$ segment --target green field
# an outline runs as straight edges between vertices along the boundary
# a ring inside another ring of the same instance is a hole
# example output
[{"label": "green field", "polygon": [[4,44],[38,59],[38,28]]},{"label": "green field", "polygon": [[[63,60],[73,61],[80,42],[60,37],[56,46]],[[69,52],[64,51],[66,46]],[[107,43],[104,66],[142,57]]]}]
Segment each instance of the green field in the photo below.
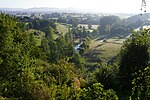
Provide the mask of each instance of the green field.
[{"label": "green field", "polygon": [[66,34],[68,32],[68,28],[67,25],[63,25],[59,23],[57,23],[57,30],[61,33]]},{"label": "green field", "polygon": [[120,51],[123,44],[123,41],[126,39],[113,39],[109,38],[111,39],[104,39],[100,40],[96,39],[92,40],[90,46],[89,50],[84,54],[88,56],[86,57],[91,59],[93,55],[94,56],[95,56],[99,58],[103,61],[106,62],[110,61],[113,57],[117,56],[117,55]]}]

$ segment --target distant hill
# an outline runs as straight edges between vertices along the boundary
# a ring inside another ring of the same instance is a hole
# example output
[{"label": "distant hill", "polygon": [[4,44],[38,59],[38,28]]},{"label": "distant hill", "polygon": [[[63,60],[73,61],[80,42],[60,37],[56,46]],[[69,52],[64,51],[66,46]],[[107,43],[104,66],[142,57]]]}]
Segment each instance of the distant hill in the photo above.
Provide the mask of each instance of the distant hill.
[{"label": "distant hill", "polygon": [[133,29],[141,27],[145,25],[150,25],[150,13],[146,13],[144,14],[140,14],[132,16],[126,19],[123,19],[122,24],[126,25],[124,26],[129,26],[133,28]]},{"label": "distant hill", "polygon": [[93,10],[82,9],[72,8],[56,8],[42,7],[36,7],[27,9],[17,8],[0,8],[1,11],[14,11],[29,12],[57,12],[61,13],[65,12],[70,13],[91,13],[95,11]]},{"label": "distant hill", "polygon": [[108,13],[102,12],[98,10],[85,9],[71,8],[56,8],[42,7],[35,7],[33,8],[26,9],[20,8],[0,8],[0,11],[8,12],[12,11],[15,12],[15,11],[19,12],[17,11],[22,12],[34,12],[47,13],[51,13],[56,12],[61,13],[65,12],[66,13],[94,13],[95,14],[96,13],[100,15],[105,15],[103,16],[108,15],[114,15],[118,16],[122,18],[126,18],[134,15],[136,14],[132,14],[118,13]]},{"label": "distant hill", "polygon": [[0,8],[0,11],[25,11],[25,9],[21,8]]}]

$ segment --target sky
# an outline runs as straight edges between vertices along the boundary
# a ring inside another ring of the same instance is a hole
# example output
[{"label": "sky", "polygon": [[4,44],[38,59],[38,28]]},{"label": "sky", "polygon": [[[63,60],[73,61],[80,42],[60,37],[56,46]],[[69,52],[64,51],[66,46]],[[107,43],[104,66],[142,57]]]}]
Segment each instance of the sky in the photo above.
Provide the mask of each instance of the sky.
[{"label": "sky", "polygon": [[[142,0],[0,0],[0,7],[3,8],[25,8],[42,7],[59,8],[71,8],[88,9],[92,9],[97,11],[97,12],[114,13],[139,13],[143,11],[140,11],[141,5]],[[150,12],[150,0],[146,0],[147,4],[147,12]]]}]

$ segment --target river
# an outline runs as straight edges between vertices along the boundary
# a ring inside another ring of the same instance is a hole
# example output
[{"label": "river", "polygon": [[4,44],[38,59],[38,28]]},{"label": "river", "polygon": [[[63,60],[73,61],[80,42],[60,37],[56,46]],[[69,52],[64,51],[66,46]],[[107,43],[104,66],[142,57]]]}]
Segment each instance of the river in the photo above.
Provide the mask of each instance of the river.
[{"label": "river", "polygon": [[78,50],[83,42],[84,41],[81,42],[75,46],[75,50]]}]

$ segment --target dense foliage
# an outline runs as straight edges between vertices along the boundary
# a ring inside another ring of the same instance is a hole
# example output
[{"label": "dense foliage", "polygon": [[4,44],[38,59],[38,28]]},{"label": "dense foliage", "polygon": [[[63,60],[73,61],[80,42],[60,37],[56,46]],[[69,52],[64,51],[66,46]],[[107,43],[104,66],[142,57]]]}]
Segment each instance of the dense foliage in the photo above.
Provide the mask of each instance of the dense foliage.
[{"label": "dense foliage", "polygon": [[[6,98],[15,99],[19,99],[42,100],[48,100],[61,99],[66,100],[71,99],[69,100],[78,99],[87,99],[86,95],[92,99],[94,94],[95,96],[94,98],[101,99],[106,98],[104,99],[112,98],[117,99],[115,92],[111,90],[104,90],[104,87],[100,83],[96,83],[92,86],[86,89],[85,86],[88,87],[88,82],[86,82],[86,77],[83,77],[82,73],[78,70],[85,64],[82,64],[82,59],[80,55],[74,51],[74,48],[72,42],[73,36],[69,32],[65,36],[61,35],[54,39],[54,28],[46,22],[45,28],[43,24],[44,30],[40,29],[41,24],[45,22],[45,21],[36,22],[34,26],[33,28],[37,29],[45,32],[45,35],[41,37],[41,44],[37,45],[37,35],[40,35],[41,33],[32,32],[28,33],[28,29],[23,29],[20,25],[16,18],[13,18],[8,15],[0,14],[0,95],[0,99]],[[98,94],[96,96],[95,93],[97,90]],[[38,24],[40,26],[36,26]],[[90,93],[90,95],[87,94]]]},{"label": "dense foliage", "polygon": [[[148,68],[149,64],[149,62],[148,64],[150,58],[149,55],[149,43],[150,39],[149,34],[149,28],[148,30],[144,30],[139,33],[135,32],[133,33],[129,39],[125,41],[123,48],[122,46],[121,55],[119,72],[120,74],[120,78],[121,90],[124,91],[129,91],[129,94],[132,90],[133,87],[134,91],[134,98],[138,96],[137,94],[139,90],[139,86],[140,87],[142,88],[141,92],[142,91],[141,93],[145,93],[147,89],[145,86],[146,85],[146,81],[145,77],[148,77],[146,76],[145,75],[145,68]],[[139,97],[143,99],[146,95],[144,94],[140,94],[144,97]],[[141,86],[142,84],[142,87]]]},{"label": "dense foliage", "polygon": [[[94,31],[92,28],[90,21],[92,21],[91,17],[88,17],[88,29],[83,26],[78,26],[79,22],[85,23],[86,19],[84,21],[77,18],[68,18],[64,19],[57,13],[49,15],[43,15],[44,20],[36,18],[32,19],[27,17],[23,18],[19,18],[19,22],[15,17],[11,17],[5,14],[0,14],[0,99],[19,99],[26,100],[24,99],[33,100],[119,100],[129,100],[127,99],[136,100],[150,100],[150,67],[149,63],[150,59],[149,49],[150,43],[149,29],[145,29],[138,32],[133,31],[133,33],[124,43],[119,54],[116,60],[110,64],[102,61],[100,57],[91,53],[90,60],[85,57],[88,52],[92,40],[90,40],[96,36],[99,38],[99,34],[103,35],[116,36],[115,34],[119,34],[126,35],[132,27],[131,23],[124,25],[123,21],[128,22],[127,20],[120,20],[120,18],[115,16],[105,16],[100,19],[100,23],[99,30],[95,29]],[[59,21],[65,23],[73,24],[69,28],[67,33],[57,33],[57,25],[54,20],[48,20],[52,17],[60,17]],[[80,44],[78,50],[74,49],[76,44]],[[142,24],[136,24],[134,28],[139,26]],[[93,30],[93,31],[92,33],[88,30]],[[108,41],[103,41],[104,43]]]}]

